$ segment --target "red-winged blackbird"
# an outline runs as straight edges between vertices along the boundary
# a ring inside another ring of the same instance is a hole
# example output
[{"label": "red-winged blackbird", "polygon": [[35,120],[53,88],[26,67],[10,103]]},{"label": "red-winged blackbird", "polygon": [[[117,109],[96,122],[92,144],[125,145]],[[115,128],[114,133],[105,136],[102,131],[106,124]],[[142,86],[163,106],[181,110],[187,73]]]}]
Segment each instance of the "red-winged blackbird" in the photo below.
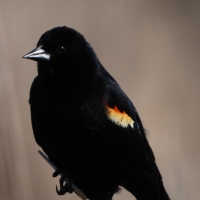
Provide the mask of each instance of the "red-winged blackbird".
[{"label": "red-winged blackbird", "polygon": [[[24,58],[35,60],[38,64],[38,75],[34,80],[30,92],[31,117],[33,130],[36,141],[42,148],[52,162],[56,164],[69,180],[81,189],[90,200],[107,200],[112,198],[113,194],[119,191],[119,185],[125,188],[129,191],[139,200],[168,200],[169,198],[163,186],[162,178],[156,165],[154,156],[146,138],[145,132],[137,111],[132,103],[112,76],[104,69],[90,45],[81,34],[71,28],[65,27],[57,27],[43,34],[37,44],[37,48],[25,55]],[[61,190],[56,192],[60,194],[70,191],[70,187],[66,188],[61,184]]]}]

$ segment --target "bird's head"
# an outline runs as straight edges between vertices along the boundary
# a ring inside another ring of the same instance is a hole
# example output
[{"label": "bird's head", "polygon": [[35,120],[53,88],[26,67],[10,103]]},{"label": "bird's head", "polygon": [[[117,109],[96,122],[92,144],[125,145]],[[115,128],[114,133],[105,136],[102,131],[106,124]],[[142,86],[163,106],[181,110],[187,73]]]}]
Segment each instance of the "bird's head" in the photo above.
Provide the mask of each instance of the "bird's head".
[{"label": "bird's head", "polygon": [[42,75],[50,76],[54,77],[59,76],[77,76],[86,74],[93,71],[95,67],[94,63],[98,63],[97,58],[93,50],[89,44],[82,35],[78,32],[71,28],[65,27],[56,27],[44,33],[39,40],[35,49],[28,53],[22,58],[30,59],[38,62],[38,73]]}]

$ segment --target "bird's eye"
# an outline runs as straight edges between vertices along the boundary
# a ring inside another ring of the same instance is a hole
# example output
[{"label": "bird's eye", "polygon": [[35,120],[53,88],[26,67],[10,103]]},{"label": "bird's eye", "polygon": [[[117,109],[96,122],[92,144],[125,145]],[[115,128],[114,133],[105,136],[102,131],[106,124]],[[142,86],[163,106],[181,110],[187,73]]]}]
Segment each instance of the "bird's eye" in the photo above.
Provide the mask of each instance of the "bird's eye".
[{"label": "bird's eye", "polygon": [[59,53],[63,53],[65,51],[65,47],[64,46],[61,46],[57,47],[57,52]]}]

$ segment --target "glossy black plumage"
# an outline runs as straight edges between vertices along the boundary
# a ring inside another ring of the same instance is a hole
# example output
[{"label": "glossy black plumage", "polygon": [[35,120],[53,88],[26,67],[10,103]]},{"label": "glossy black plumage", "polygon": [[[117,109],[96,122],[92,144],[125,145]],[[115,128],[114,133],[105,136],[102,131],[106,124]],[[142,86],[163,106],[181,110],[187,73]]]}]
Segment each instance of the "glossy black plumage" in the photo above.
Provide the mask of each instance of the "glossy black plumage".
[{"label": "glossy black plumage", "polygon": [[162,182],[162,178],[156,165],[154,156],[146,138],[144,129],[138,114],[132,103],[117,83],[103,67],[89,44],[81,34],[71,28],[63,27],[57,27],[43,34],[40,39],[35,50],[23,57],[38,61],[38,75],[33,82],[30,93],[31,117],[33,130],[36,141],[42,148],[51,160],[61,169],[66,171],[68,177],[88,196],[90,200],[105,200],[110,199],[117,190],[120,185],[128,190],[139,200],[165,200],[169,199]]}]

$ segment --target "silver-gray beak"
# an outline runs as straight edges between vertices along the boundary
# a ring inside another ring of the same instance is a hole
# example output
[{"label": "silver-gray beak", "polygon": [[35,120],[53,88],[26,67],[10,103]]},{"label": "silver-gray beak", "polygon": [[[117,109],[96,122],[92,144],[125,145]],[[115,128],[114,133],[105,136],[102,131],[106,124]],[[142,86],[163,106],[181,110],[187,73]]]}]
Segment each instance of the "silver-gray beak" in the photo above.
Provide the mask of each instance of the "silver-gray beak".
[{"label": "silver-gray beak", "polygon": [[39,47],[33,50],[27,54],[22,57],[23,58],[29,59],[37,61],[50,61],[50,57],[51,55],[49,53],[45,52],[46,51],[42,49],[42,46],[39,46]]}]

